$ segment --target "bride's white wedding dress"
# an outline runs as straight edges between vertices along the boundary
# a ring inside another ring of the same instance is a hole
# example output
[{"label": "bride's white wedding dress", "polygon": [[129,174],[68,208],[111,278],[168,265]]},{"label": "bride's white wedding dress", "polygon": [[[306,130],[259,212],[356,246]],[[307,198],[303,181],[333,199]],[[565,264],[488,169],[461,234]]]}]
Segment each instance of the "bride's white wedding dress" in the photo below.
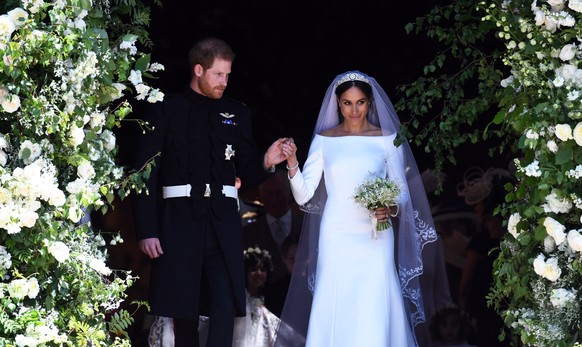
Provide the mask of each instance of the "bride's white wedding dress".
[{"label": "bride's white wedding dress", "polygon": [[[365,346],[370,347],[398,347],[415,346],[414,340],[404,306],[394,259],[394,237],[392,228],[379,233],[376,240],[372,239],[372,225],[369,212],[355,203],[352,197],[356,187],[372,174],[378,177],[387,177],[405,183],[405,179],[399,152],[392,143],[394,136],[356,136],[328,137],[315,135],[303,171],[299,172],[290,180],[294,197],[299,204],[304,204],[311,198],[323,174],[328,196],[322,217],[319,242],[319,252],[314,295],[307,334],[307,347]],[[391,161],[398,164],[391,167]]]}]

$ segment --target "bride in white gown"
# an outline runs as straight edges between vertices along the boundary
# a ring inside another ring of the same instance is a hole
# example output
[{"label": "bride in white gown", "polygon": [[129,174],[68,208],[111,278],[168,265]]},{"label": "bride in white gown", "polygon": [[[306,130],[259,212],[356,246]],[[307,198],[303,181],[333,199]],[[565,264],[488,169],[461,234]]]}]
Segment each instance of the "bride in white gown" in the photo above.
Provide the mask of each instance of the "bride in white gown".
[{"label": "bride in white gown", "polygon": [[[436,236],[426,198],[414,159],[406,143],[397,147],[394,143],[399,122],[388,98],[373,78],[357,71],[350,71],[335,78],[325,97],[307,159],[301,171],[295,154],[296,148],[292,140],[285,143],[283,150],[289,152],[287,166],[294,198],[313,218],[305,223],[300,246],[302,254],[296,262],[291,287],[282,316],[282,321],[301,335],[306,334],[306,347],[332,346],[401,347],[418,346],[413,332],[415,325],[425,320],[418,278],[422,271],[421,249],[423,244],[435,241]],[[369,177],[387,177],[401,183],[402,192],[396,205],[370,212],[356,204],[353,198],[356,187]],[[392,228],[377,233],[377,238],[372,238],[372,229],[377,222],[391,217]],[[281,331],[275,346],[304,345]]]}]

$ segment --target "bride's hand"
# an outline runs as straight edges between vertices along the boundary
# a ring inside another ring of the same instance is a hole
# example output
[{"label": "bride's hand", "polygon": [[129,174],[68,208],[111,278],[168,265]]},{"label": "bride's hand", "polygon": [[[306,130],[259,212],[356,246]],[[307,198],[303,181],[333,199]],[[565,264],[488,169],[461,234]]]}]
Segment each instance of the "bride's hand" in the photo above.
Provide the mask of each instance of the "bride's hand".
[{"label": "bride's hand", "polygon": [[297,163],[297,159],[296,155],[297,147],[294,142],[293,138],[287,138],[287,140],[282,143],[281,146],[281,150],[286,158],[287,160],[287,165],[288,167],[292,167],[296,165]]},{"label": "bride's hand", "polygon": [[375,210],[374,215],[378,220],[379,221],[385,221],[387,220],[390,213],[390,209],[386,207],[382,207]]}]

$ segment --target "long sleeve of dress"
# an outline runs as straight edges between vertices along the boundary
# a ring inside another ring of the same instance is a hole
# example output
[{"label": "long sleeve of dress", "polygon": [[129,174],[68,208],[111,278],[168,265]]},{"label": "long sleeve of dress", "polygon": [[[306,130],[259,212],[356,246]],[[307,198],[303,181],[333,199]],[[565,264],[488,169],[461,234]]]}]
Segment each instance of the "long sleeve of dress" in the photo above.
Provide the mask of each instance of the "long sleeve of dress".
[{"label": "long sleeve of dress", "polygon": [[320,182],[323,172],[323,157],[322,153],[323,141],[323,136],[316,135],[313,140],[309,150],[307,159],[303,167],[303,171],[299,169],[290,181],[292,193],[297,204],[303,205],[310,200]]}]

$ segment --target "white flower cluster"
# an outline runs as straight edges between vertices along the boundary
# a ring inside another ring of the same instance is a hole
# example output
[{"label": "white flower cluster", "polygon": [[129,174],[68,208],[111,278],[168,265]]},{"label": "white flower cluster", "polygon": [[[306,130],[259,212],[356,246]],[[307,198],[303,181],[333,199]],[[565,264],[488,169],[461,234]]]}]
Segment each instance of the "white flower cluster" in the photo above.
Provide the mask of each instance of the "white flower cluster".
[{"label": "white flower cluster", "polygon": [[32,228],[35,224],[39,216],[37,212],[41,207],[41,201],[45,201],[52,206],[57,207],[63,206],[66,201],[65,194],[59,189],[55,173],[54,166],[48,161],[38,158],[37,160],[23,168],[15,168],[11,174],[7,172],[3,173],[0,177],[0,229],[4,229],[10,234],[19,233],[23,227]]},{"label": "white flower cluster", "polygon": [[[11,254],[10,254],[5,246],[0,245],[0,274],[3,274],[5,270],[7,270],[11,268],[12,264],[11,258]],[[0,276],[0,280],[1,280],[3,276]]]},{"label": "white flower cluster", "polygon": [[[101,209],[105,212],[122,186],[128,195],[134,184],[141,185],[132,177],[124,178],[124,169],[116,161],[117,149],[116,138],[113,131],[131,111],[131,105],[124,99],[128,90],[135,87],[137,98],[155,102],[163,100],[164,95],[160,90],[149,87],[142,77],[152,77],[153,73],[164,69],[163,65],[149,62],[149,56],[139,51],[135,34],[121,37],[108,26],[120,17],[119,7],[109,5],[107,1],[37,0],[20,0],[20,6],[0,16],[0,181],[0,326],[12,327],[0,334],[0,345],[29,346],[74,345],[81,341],[89,341],[96,345],[128,346],[121,337],[114,340],[108,334],[105,317],[120,306],[125,297],[125,290],[136,280],[129,272],[111,269],[107,262],[107,246],[104,239],[90,228],[89,212]],[[85,320],[92,322],[91,332],[71,328],[70,323]],[[68,279],[74,279],[79,285],[72,291]],[[145,33],[143,26],[134,24],[135,32]],[[120,236],[116,236],[111,244],[124,242]],[[141,6],[141,0],[131,2]]]},{"label": "white flower cluster", "polygon": [[244,250],[243,254],[245,258],[248,258],[252,256],[264,258],[271,260],[271,256],[270,254],[267,250],[263,250],[257,246],[253,247],[250,247]]},{"label": "white flower cluster", "polygon": [[18,300],[22,300],[26,297],[33,299],[38,295],[39,291],[39,285],[37,280],[34,276],[28,279],[22,278],[15,279],[8,283],[6,287],[7,291],[11,298]]},{"label": "white flower cluster", "polygon": [[63,263],[69,259],[70,255],[70,251],[67,245],[64,243],[60,241],[49,243],[49,241],[45,239],[44,241],[46,246],[47,244],[48,246],[48,251],[59,263]]}]

